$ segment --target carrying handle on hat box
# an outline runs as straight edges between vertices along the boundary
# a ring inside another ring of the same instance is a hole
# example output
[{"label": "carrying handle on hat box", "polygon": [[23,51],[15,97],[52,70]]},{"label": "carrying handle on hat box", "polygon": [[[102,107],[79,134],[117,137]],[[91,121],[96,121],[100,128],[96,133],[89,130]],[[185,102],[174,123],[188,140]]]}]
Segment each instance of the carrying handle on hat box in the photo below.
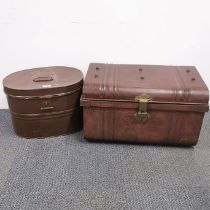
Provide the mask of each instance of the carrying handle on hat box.
[{"label": "carrying handle on hat box", "polygon": [[49,76],[40,76],[35,78],[34,77],[33,82],[46,82],[54,80],[53,79],[53,77]]}]

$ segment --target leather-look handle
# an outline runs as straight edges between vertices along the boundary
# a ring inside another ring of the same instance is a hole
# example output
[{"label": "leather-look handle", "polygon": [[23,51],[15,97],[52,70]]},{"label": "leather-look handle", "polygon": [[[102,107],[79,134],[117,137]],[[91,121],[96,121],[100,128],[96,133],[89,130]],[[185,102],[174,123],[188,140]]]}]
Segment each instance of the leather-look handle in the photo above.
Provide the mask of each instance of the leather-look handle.
[{"label": "leather-look handle", "polygon": [[33,79],[33,82],[46,82],[54,80],[53,79],[53,77],[49,76],[39,76],[41,77],[37,77]]}]

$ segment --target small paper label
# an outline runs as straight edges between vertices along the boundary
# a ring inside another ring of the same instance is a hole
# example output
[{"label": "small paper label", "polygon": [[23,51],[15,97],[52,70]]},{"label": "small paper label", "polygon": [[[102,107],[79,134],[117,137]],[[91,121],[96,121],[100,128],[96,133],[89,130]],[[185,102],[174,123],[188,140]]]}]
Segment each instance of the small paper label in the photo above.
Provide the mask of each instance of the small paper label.
[{"label": "small paper label", "polygon": [[42,85],[42,88],[48,88],[52,87],[52,85]]}]

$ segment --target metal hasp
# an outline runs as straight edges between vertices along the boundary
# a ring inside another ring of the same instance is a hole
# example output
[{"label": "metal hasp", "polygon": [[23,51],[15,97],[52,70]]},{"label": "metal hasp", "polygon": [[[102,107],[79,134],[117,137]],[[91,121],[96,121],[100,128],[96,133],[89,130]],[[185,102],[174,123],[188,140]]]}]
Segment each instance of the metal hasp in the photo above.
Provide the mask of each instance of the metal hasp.
[{"label": "metal hasp", "polygon": [[144,95],[142,96],[137,96],[135,97],[135,101],[139,103],[139,108],[138,112],[134,114],[135,120],[136,122],[141,123],[146,123],[151,117],[149,113],[147,111],[147,107],[148,103],[151,99],[148,96]]}]

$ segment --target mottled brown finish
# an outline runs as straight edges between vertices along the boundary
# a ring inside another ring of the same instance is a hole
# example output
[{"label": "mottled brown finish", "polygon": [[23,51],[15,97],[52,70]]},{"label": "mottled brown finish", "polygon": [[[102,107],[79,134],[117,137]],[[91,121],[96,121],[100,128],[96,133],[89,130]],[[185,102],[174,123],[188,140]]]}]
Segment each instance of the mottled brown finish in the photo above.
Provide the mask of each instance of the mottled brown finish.
[{"label": "mottled brown finish", "polygon": [[80,107],[79,100],[82,91],[83,77],[81,71],[73,68],[65,67],[61,67],[48,67],[25,70],[13,73],[6,77],[3,81],[4,89],[7,96],[10,110],[15,131],[18,135],[29,138],[39,138],[74,132],[82,129],[82,108]]},{"label": "mottled brown finish", "polygon": [[[90,64],[83,88],[83,93],[80,101],[83,107],[84,123],[84,134],[87,139],[103,141],[135,142],[155,144],[176,145],[194,145],[197,143],[205,111],[209,109],[208,104],[209,96],[208,89],[195,67],[187,66],[162,66],[140,65],[125,65],[103,64]],[[134,118],[134,114],[138,111],[138,103],[134,101],[135,97],[141,95],[147,95],[152,99],[148,104],[148,112],[152,118],[147,123],[137,123]]]}]

